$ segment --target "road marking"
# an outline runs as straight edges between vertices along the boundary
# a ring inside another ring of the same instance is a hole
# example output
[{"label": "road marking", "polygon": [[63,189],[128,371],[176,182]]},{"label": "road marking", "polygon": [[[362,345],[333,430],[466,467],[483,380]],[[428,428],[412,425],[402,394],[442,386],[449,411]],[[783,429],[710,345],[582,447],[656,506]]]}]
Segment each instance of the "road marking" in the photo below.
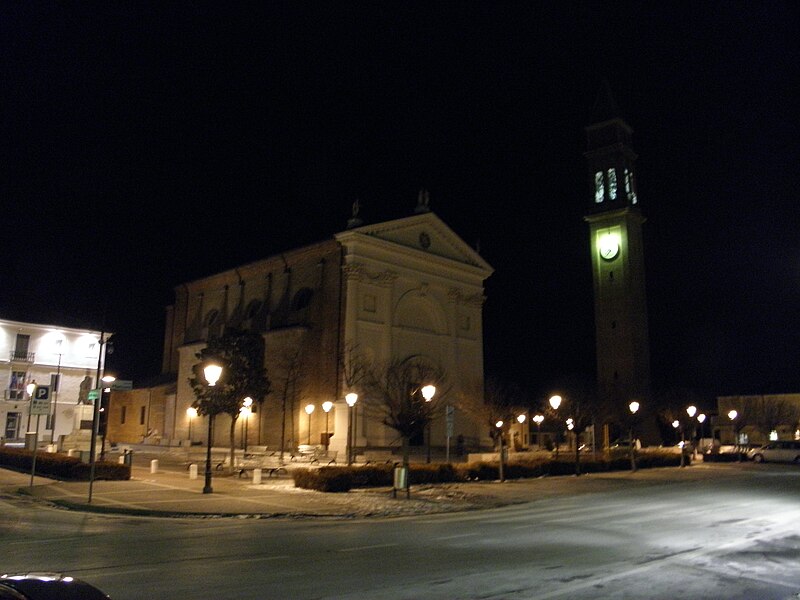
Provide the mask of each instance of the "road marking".
[{"label": "road marking", "polygon": [[[573,598],[582,590],[620,579],[624,579],[670,563],[689,560],[712,554],[719,557],[724,551],[743,546],[750,546],[759,541],[765,541],[785,534],[784,530],[775,532],[768,532],[744,539],[739,539],[710,548],[706,547],[694,548],[683,551],[678,551],[662,558],[650,561],[641,565],[596,577],[591,577],[543,594],[537,593],[535,597],[539,600],[562,597]],[[794,522],[800,515],[800,511],[785,511],[784,513],[774,514],[773,518],[781,517],[790,522]],[[760,519],[746,519],[741,524],[758,521]],[[784,586],[782,582],[770,581]],[[607,572],[613,565],[609,565]],[[628,563],[620,563],[624,565]]]},{"label": "road marking", "polygon": [[371,545],[356,547],[337,549],[338,552],[355,552],[364,550],[368,550],[380,548],[384,548],[395,547],[399,545],[398,543],[392,543],[388,544],[383,544]]},{"label": "road marking", "polygon": [[433,539],[440,540],[445,540],[461,538],[470,537],[474,537],[480,535],[477,533],[465,533],[463,534],[458,534],[438,537]]}]

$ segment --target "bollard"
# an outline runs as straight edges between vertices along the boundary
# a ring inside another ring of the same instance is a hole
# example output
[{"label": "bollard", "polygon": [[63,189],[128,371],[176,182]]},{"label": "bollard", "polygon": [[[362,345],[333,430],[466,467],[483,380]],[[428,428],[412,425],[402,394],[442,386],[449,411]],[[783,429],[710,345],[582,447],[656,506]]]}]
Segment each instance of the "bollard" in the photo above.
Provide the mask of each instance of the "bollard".
[{"label": "bollard", "polygon": [[57,451],[57,445],[55,444],[48,444],[46,449],[47,453],[56,453]]},{"label": "bollard", "polygon": [[253,471],[253,484],[261,484],[262,476],[262,469],[260,468],[255,468]]},{"label": "bollard", "polygon": [[71,457],[79,457],[80,455],[80,451],[77,449],[69,449],[68,452],[68,456]]},{"label": "bollard", "polygon": [[198,468],[197,464],[190,464],[189,469],[189,479],[192,480],[196,480],[198,477]]},{"label": "bollard", "polygon": [[122,455],[118,457],[118,463],[121,464],[125,464],[125,457],[126,456]]},{"label": "bollard", "polygon": [[157,459],[153,459],[150,463],[150,474],[154,474],[158,472],[158,461]]}]

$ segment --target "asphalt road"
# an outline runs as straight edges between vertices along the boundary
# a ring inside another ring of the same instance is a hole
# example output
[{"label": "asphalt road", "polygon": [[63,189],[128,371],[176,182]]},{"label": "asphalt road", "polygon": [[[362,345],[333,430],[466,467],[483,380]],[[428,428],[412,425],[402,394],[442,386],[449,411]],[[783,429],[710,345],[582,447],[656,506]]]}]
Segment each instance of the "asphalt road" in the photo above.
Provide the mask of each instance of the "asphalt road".
[{"label": "asphalt road", "polygon": [[800,599],[800,467],[745,464],[642,471],[629,478],[611,477],[553,478],[551,492],[524,504],[484,511],[383,520],[341,521],[273,521],[246,519],[160,519],[105,516],[49,509],[29,501],[6,496],[0,499],[0,570],[52,570],[66,572],[97,584],[116,600],[169,598],[256,599],[368,598],[373,599],[629,598],[674,599]]}]

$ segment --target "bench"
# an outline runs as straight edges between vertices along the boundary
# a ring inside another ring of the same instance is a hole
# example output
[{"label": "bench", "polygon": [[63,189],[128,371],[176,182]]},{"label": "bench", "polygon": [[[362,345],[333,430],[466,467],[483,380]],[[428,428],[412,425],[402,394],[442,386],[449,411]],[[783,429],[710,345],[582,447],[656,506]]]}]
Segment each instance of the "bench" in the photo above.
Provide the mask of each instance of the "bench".
[{"label": "bench", "polygon": [[291,462],[299,460],[307,461],[311,464],[320,463],[324,462],[328,465],[335,464],[338,451],[325,450],[324,446],[304,445],[299,445],[296,451],[292,451],[290,457]]},{"label": "bench", "polygon": [[286,468],[276,463],[271,457],[271,455],[261,454],[247,454],[242,457],[236,457],[234,465],[234,470],[238,472],[238,477],[241,478],[248,470],[252,471],[256,469],[260,469],[264,472],[266,472],[268,477],[278,476],[281,472],[284,474],[289,474]]}]

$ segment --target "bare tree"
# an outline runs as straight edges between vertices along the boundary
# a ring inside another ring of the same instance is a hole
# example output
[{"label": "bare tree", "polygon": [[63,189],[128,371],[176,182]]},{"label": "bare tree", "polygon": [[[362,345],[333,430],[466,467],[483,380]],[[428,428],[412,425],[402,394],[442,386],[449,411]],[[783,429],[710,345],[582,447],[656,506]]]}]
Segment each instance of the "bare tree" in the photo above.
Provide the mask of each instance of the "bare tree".
[{"label": "bare tree", "polygon": [[[372,366],[366,369],[363,381],[370,400],[369,407],[384,425],[397,432],[402,440],[403,466],[407,468],[409,463],[409,448],[411,439],[424,433],[426,427],[441,412],[440,408],[448,392],[445,388],[445,375],[442,370],[417,357],[402,360],[394,360],[383,366]],[[422,388],[427,385],[437,386],[436,395],[428,402],[423,398]]]},{"label": "bare tree", "polygon": [[782,425],[794,428],[800,419],[800,410],[797,405],[780,398],[767,398],[763,396],[749,399],[751,404],[752,419],[750,424],[756,428],[764,437],[765,439],[769,439],[770,434],[775,431]]},{"label": "bare tree", "polygon": [[295,406],[298,393],[298,387],[303,375],[302,343],[292,347],[286,348],[280,356],[278,360],[275,379],[277,386],[276,392],[281,408],[281,428],[279,462],[283,465],[287,439],[287,416],[290,421],[289,426],[290,435],[289,440],[294,445],[296,431],[294,419],[295,415]]},{"label": "bare tree", "polygon": [[488,379],[482,387],[479,382],[475,382],[459,395],[456,402],[456,406],[472,417],[486,429],[499,453],[499,476],[501,481],[505,481],[504,472],[504,459],[503,442],[516,414],[523,410],[523,405],[521,392],[515,385],[501,382],[496,379]]}]

